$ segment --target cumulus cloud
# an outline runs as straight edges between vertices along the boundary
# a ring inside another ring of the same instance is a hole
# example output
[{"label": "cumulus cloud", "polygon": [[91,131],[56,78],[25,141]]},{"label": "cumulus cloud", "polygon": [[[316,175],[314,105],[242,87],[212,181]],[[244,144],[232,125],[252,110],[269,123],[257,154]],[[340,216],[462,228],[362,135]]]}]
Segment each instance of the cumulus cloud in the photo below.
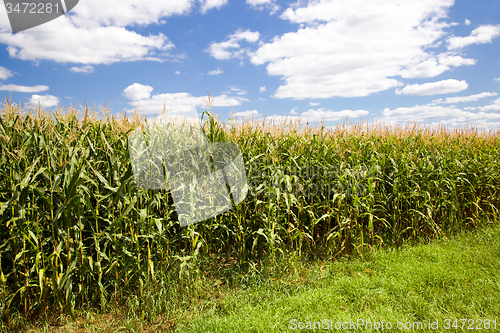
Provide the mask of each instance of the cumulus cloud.
[{"label": "cumulus cloud", "polygon": [[[21,86],[13,84],[9,84],[5,85],[0,85],[0,90],[5,91],[17,92],[26,93],[35,93],[44,91],[49,90],[49,87],[45,85],[29,86]],[[38,95],[33,95],[36,96]]]},{"label": "cumulus cloud", "polygon": [[464,127],[470,125],[476,125],[485,129],[498,127],[500,124],[500,113],[486,112],[472,112],[463,110],[454,106],[417,105],[412,107],[402,107],[391,110],[387,107],[382,113],[383,117],[374,120],[393,123],[403,123],[424,122],[433,125],[438,124],[454,128]]},{"label": "cumulus cloud", "polygon": [[229,86],[230,93],[235,93],[239,95],[243,95],[247,94],[247,91],[239,88],[235,86]]},{"label": "cumulus cloud", "polygon": [[445,54],[447,53],[440,55],[439,60],[440,64],[444,65],[445,66],[451,66],[456,67],[464,65],[468,65],[467,66],[476,64],[477,60],[473,59],[465,59],[460,56]]},{"label": "cumulus cloud", "polygon": [[[127,30],[123,27],[109,26],[110,27],[81,28],[74,26],[66,15],[55,20],[35,28],[15,34],[4,33],[0,32],[0,43],[8,44],[7,50],[11,58],[35,61],[50,60],[62,63],[99,64],[109,64],[117,62],[144,60],[161,60],[158,56],[157,51],[167,51],[175,47],[164,34],[160,34],[146,37],[132,31]],[[55,33],[50,33],[48,29],[54,29]],[[37,31],[47,29],[44,33]]]},{"label": "cumulus cloud", "polygon": [[[153,88],[148,86],[144,86],[136,84],[135,88],[131,88],[133,85],[125,89],[126,90],[130,88],[129,92],[131,93],[129,105],[130,105],[138,109],[141,114],[146,114],[150,115],[155,114],[160,114],[164,108],[168,111],[171,110],[174,114],[180,112],[188,117],[197,116],[197,107],[206,107],[206,96],[194,96],[188,93],[169,93],[157,94],[150,97],[149,95]],[[243,101],[248,101],[248,99],[241,97],[233,97],[223,94],[216,96],[212,96],[213,102],[212,106],[217,107],[240,105]],[[143,87],[149,87],[146,89]]]},{"label": "cumulus cloud", "polygon": [[309,105],[314,106],[320,105],[320,103],[318,102],[310,102]]},{"label": "cumulus cloud", "polygon": [[451,79],[428,83],[422,84],[415,84],[407,85],[402,89],[396,90],[396,94],[401,95],[411,95],[426,96],[431,95],[451,93],[455,93],[464,90],[468,88],[467,82],[463,79],[462,81]]},{"label": "cumulus cloud", "polygon": [[369,115],[369,111],[363,110],[347,110],[339,111],[325,110],[324,108],[320,108],[315,110],[311,109],[301,114],[301,116],[307,118],[312,121],[319,121],[323,120],[328,121],[336,121],[340,119],[347,118],[356,118]]},{"label": "cumulus cloud", "polygon": [[436,54],[429,49],[438,45],[441,39],[447,35],[446,28],[451,25],[441,21],[447,17],[447,11],[453,4],[454,0],[425,0],[419,1],[367,0],[336,1],[317,0],[313,1],[300,1],[284,11],[281,18],[297,24],[304,24],[295,32],[290,32],[274,38],[271,42],[263,44],[254,52],[250,54],[252,63],[256,65],[267,64],[268,75],[282,76],[285,83],[278,88],[273,97],[298,99],[365,96],[399,86],[398,76],[407,78],[418,77],[434,77],[453,67],[474,64],[475,60],[462,58],[460,53],[450,53]]},{"label": "cumulus cloud", "polygon": [[234,116],[237,117],[248,118],[253,117],[257,117],[262,115],[256,110],[247,110],[249,111],[238,112],[234,113]]},{"label": "cumulus cloud", "polygon": [[207,73],[209,75],[219,75],[223,73],[223,71],[219,68],[215,69],[217,70],[213,70]]},{"label": "cumulus cloud", "polygon": [[0,30],[0,43],[7,44],[10,57],[37,62],[43,60],[49,60],[62,63],[72,63],[88,65],[93,64],[108,64],[127,61],[148,60],[162,61],[174,57],[170,51],[175,47],[166,36],[162,34],[144,36],[139,33],[128,30],[126,26],[157,24],[163,23],[162,19],[174,15],[182,15],[188,13],[191,9],[193,0],[166,1],[158,0],[146,0],[139,2],[132,0],[88,0],[79,3],[70,13],[47,23],[13,35],[8,28]]},{"label": "cumulus cloud", "polygon": [[470,25],[471,23],[472,22],[468,19],[466,19],[465,22],[466,25]]},{"label": "cumulus cloud", "polygon": [[325,122],[336,121],[345,121],[345,119],[362,117],[369,114],[369,112],[365,110],[350,110],[336,111],[320,109],[318,110],[313,110],[311,109],[297,116],[297,112],[289,112],[293,115],[282,116],[284,115],[279,115],[265,116],[266,123],[277,124],[293,123],[300,122],[308,124],[319,124]]},{"label": "cumulus cloud", "polygon": [[0,66],[0,80],[4,80],[8,78],[13,76],[15,74],[12,71],[2,66]]},{"label": "cumulus cloud", "polygon": [[153,87],[152,87],[148,85],[143,85],[138,83],[134,83],[126,88],[123,95],[128,99],[133,101],[145,99],[149,99],[152,91],[153,91]]},{"label": "cumulus cloud", "polygon": [[244,31],[240,29],[234,33],[228,36],[227,40],[225,42],[215,43],[217,42],[212,42],[206,51],[210,53],[214,58],[221,60],[227,59],[236,58],[242,59],[244,54],[249,53],[248,49],[242,49],[239,41],[246,41],[252,43],[254,43],[258,41],[260,37],[260,32],[253,32],[248,29]]},{"label": "cumulus cloud", "polygon": [[407,66],[399,72],[402,78],[426,78],[435,77],[441,74],[446,71],[451,69],[451,67],[456,67],[465,65],[468,66],[476,64],[477,61],[474,59],[465,59],[461,56],[449,54],[441,54],[438,58],[433,57],[423,61],[419,61],[418,59],[413,63]]},{"label": "cumulus cloud", "polygon": [[497,99],[491,104],[487,106],[481,107],[478,108],[483,111],[500,110],[500,98],[498,99]]},{"label": "cumulus cloud", "polygon": [[42,108],[47,108],[51,107],[56,106],[60,103],[60,99],[55,96],[49,95],[42,95],[44,96],[38,95],[32,95],[30,102],[33,106],[38,107],[39,104]]},{"label": "cumulus cloud", "polygon": [[94,67],[92,66],[87,65],[87,66],[78,67],[74,67],[70,68],[70,71],[77,73],[81,73],[88,74],[93,73],[94,69]]},{"label": "cumulus cloud", "polygon": [[472,44],[480,44],[491,43],[494,38],[500,36],[500,25],[484,25],[475,29],[471,32],[470,36],[464,37],[450,37],[448,40],[448,49],[457,49],[465,47]]},{"label": "cumulus cloud", "polygon": [[468,96],[452,97],[447,98],[443,100],[442,98],[440,99],[435,100],[431,103],[432,105],[439,104],[451,104],[465,102],[470,102],[477,101],[482,98],[494,96],[498,95],[496,94],[498,93],[484,92],[482,93]]},{"label": "cumulus cloud", "polygon": [[171,16],[188,14],[191,10],[193,6],[193,0],[187,0],[166,1],[160,0],[143,0],[139,1],[133,0],[109,0],[105,1],[99,0],[86,0],[81,2],[71,12],[71,17],[77,26],[84,27],[115,26],[121,27],[137,25],[144,25],[163,23],[162,19]]},{"label": "cumulus cloud", "polygon": [[199,0],[201,4],[201,11],[203,14],[210,10],[214,8],[219,9],[228,3],[228,0]]},{"label": "cumulus cloud", "polygon": [[266,87],[265,86],[261,86],[259,89],[259,90],[261,93],[266,91]]},{"label": "cumulus cloud", "polygon": [[265,116],[256,110],[248,110],[248,111],[233,113],[237,120],[242,120],[250,118],[257,120],[263,119],[268,124],[283,124],[292,122],[300,122],[314,123],[344,120],[350,118],[356,118],[365,116],[369,114],[369,112],[365,110],[346,110],[338,111],[326,110],[323,108],[315,110],[311,109],[299,115],[296,113],[297,106],[290,111],[290,114],[285,116],[276,114]]},{"label": "cumulus cloud", "polygon": [[421,62],[417,62],[406,67],[405,69],[401,70],[401,76],[404,78],[421,78],[434,77],[444,72],[445,71],[450,69],[449,67],[439,63],[436,58],[432,58]]}]

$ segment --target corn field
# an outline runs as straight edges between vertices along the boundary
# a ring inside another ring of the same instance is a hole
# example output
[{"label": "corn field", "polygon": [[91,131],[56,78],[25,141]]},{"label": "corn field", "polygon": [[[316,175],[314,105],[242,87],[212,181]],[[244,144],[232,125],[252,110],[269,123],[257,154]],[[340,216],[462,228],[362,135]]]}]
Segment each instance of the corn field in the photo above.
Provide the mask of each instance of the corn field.
[{"label": "corn field", "polygon": [[498,222],[500,187],[500,132],[483,133],[476,129],[452,130],[411,126],[364,126],[310,127],[295,123],[273,125],[264,121],[219,123],[210,112],[203,126],[208,142],[235,142],[241,149],[245,163],[249,190],[246,199],[235,208],[209,220],[185,227],[180,226],[169,190],[144,189],[136,186],[128,151],[127,135],[147,120],[136,115],[119,117],[87,108],[78,112],[73,108],[49,113],[39,109],[27,111],[7,100],[0,108],[0,306],[4,322],[15,312],[27,317],[52,309],[73,315],[76,308],[88,305],[104,307],[112,295],[125,291],[141,291],[145,281],[155,281],[165,276],[178,277],[172,283],[182,280],[199,258],[227,261],[242,266],[262,258],[294,252],[304,257],[334,258],[359,253],[384,245],[397,246],[404,242],[426,240],[464,229]]}]

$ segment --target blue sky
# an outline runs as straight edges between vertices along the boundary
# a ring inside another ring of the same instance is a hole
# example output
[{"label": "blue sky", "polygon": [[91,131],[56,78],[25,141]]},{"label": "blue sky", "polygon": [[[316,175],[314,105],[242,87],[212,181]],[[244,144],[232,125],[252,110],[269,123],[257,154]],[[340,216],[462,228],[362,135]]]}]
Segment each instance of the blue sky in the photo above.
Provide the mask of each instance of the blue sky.
[{"label": "blue sky", "polygon": [[308,119],[312,122],[324,119],[329,126],[340,121],[358,122],[413,123],[459,127],[474,125],[487,129],[500,129],[500,0],[418,0],[317,0],[313,1],[235,0],[81,0],[69,14],[42,25],[13,35],[4,5],[0,5],[0,93],[5,97],[11,93],[13,102],[25,105],[38,104],[50,108],[87,104],[101,106],[107,101],[114,113],[139,108],[140,113],[148,115],[161,113],[163,106],[192,115],[203,113],[207,88],[214,99],[213,109],[223,121],[228,119],[232,109],[239,118],[265,116],[269,119],[284,117]]}]

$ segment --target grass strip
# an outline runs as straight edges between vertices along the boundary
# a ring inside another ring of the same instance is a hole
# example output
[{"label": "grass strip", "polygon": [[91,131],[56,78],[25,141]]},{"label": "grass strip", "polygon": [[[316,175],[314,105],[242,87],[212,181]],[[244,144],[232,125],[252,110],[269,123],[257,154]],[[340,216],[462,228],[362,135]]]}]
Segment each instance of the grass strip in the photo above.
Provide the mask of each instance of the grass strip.
[{"label": "grass strip", "polygon": [[[463,233],[451,239],[440,239],[426,245],[406,246],[398,250],[376,250],[368,256],[348,262],[344,261],[315,263],[310,266],[291,267],[290,273],[274,281],[270,279],[258,286],[233,292],[208,310],[195,314],[196,318],[176,327],[176,332],[278,332],[299,331],[300,322],[305,331],[377,331],[375,324],[384,325],[386,331],[390,322],[394,331],[417,332],[458,331],[469,329],[472,322],[474,328],[482,327],[483,331],[499,331],[500,325],[500,228],[496,227]],[[496,321],[496,330],[494,322],[490,322],[490,329],[485,329],[487,319]],[[462,319],[468,319],[464,327]],[[306,327],[313,327],[317,322],[315,330]]]}]

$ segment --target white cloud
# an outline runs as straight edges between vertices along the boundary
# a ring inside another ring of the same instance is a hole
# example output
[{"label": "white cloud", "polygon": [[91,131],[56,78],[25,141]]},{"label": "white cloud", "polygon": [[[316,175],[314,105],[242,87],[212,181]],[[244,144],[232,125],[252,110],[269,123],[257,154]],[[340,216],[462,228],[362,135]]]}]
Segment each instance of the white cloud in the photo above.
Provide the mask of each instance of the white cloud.
[{"label": "white cloud", "polygon": [[234,116],[237,117],[247,118],[252,117],[257,117],[262,115],[256,110],[247,110],[249,111],[238,112],[234,113]]},{"label": "white cloud", "polygon": [[128,99],[133,101],[145,99],[149,99],[152,91],[153,91],[153,87],[152,87],[148,85],[143,85],[138,83],[134,83],[126,88],[123,95]]},{"label": "white cloud", "polygon": [[219,9],[228,3],[228,0],[199,0],[201,4],[201,12],[204,14],[209,10],[214,8]]},{"label": "white cloud", "polygon": [[85,66],[79,67],[74,67],[70,68],[70,71],[77,73],[83,73],[88,74],[93,73],[94,69],[94,67],[89,65]]},{"label": "white cloud", "polygon": [[369,111],[363,110],[348,110],[338,111],[326,110],[323,108],[315,110],[311,109],[301,114],[301,117],[307,118],[311,121],[320,121],[324,119],[326,121],[336,121],[343,118],[355,118],[365,116],[369,114]]},{"label": "white cloud", "polygon": [[12,71],[4,67],[0,66],[0,80],[4,80],[8,78],[13,76],[15,74]]},{"label": "white cloud", "polygon": [[261,86],[259,89],[259,90],[261,93],[266,91],[266,87],[265,86]]},{"label": "white cloud", "polygon": [[258,50],[250,54],[252,63],[258,65],[268,63],[267,70],[269,75],[283,76],[285,83],[278,88],[274,97],[298,99],[365,96],[402,85],[395,77],[433,77],[455,66],[475,64],[474,59],[464,59],[458,54],[447,53],[443,54],[428,53],[429,48],[437,46],[439,42],[448,33],[444,30],[451,25],[441,22],[447,15],[447,9],[453,5],[454,0],[425,0],[419,1],[367,0],[336,1],[316,0],[307,3],[300,1],[286,10],[281,17],[293,23],[305,25],[297,31],[277,36],[270,42],[262,45]]},{"label": "white cloud", "polygon": [[297,116],[295,112],[290,115],[285,116],[279,115],[266,116],[265,120],[267,124],[287,124],[301,122],[302,124],[306,123],[307,125],[316,124],[320,124],[324,122],[335,121],[340,121],[345,120],[349,118],[356,118],[364,116],[369,114],[369,112],[364,110],[359,110],[353,111],[351,110],[335,111],[320,109],[318,110],[309,110]]},{"label": "white cloud", "polygon": [[464,80],[460,81],[451,79],[428,83],[422,84],[415,84],[407,85],[401,90],[396,90],[396,94],[401,95],[413,95],[424,96],[440,94],[451,93],[455,93],[464,90],[468,88],[468,83]]},{"label": "white cloud", "polygon": [[274,114],[269,116],[261,114],[256,110],[252,110],[235,113],[234,116],[238,117],[242,122],[241,118],[245,119],[252,118],[255,120],[263,120],[267,125],[287,124],[300,122],[308,124],[342,120],[342,119],[363,117],[369,114],[369,112],[365,110],[358,110],[354,111],[350,110],[336,111],[321,109],[315,110],[311,109],[299,115],[296,111],[297,107],[294,107],[289,113],[289,115],[282,115]]},{"label": "white cloud", "polygon": [[[197,107],[206,107],[205,100],[208,98],[204,96],[194,96],[188,93],[164,93],[162,94],[157,94],[147,98],[138,99],[129,101],[129,104],[135,108],[139,108],[139,112],[142,114],[160,114],[165,106],[166,111],[170,110],[174,113],[181,112],[189,117],[197,115]],[[218,107],[240,105],[244,101],[248,101],[248,99],[241,97],[231,97],[223,94],[218,96],[212,96],[213,102],[213,107]]]},{"label": "white cloud", "polygon": [[125,61],[152,60],[160,61],[176,57],[169,52],[175,47],[166,36],[162,34],[144,36],[139,33],[125,29],[127,26],[157,24],[163,23],[162,19],[169,16],[187,14],[191,9],[194,0],[164,1],[160,0],[144,0],[139,2],[132,0],[87,0],[79,3],[70,13],[40,26],[14,34],[8,29],[0,29],[0,43],[7,44],[7,50],[12,58],[34,61],[49,60],[62,63],[72,63],[88,65],[93,64],[108,64]]},{"label": "white cloud", "polygon": [[500,36],[500,25],[484,25],[475,29],[471,32],[470,36],[464,37],[450,37],[448,40],[448,49],[457,49],[465,47],[472,44],[480,44],[491,43],[494,38]]},{"label": "white cloud", "polygon": [[35,93],[44,91],[49,90],[49,87],[45,85],[29,86],[21,86],[12,84],[8,84],[6,85],[0,85],[0,91],[8,91],[26,93]]},{"label": "white cloud", "polygon": [[309,105],[314,106],[320,105],[320,103],[318,102],[310,102]]},{"label": "white cloud", "polygon": [[223,71],[219,68],[215,69],[217,70],[213,70],[207,73],[209,75],[219,75],[223,73]]},{"label": "white cloud", "polygon": [[438,64],[438,59],[432,58],[421,62],[417,62],[414,64],[410,65],[405,69],[401,70],[401,76],[404,78],[421,78],[434,77],[444,72],[445,71],[450,69],[449,67],[442,64]]},{"label": "white cloud", "polygon": [[228,93],[232,93],[233,92],[239,95],[243,95],[247,94],[247,91],[243,89],[241,89],[235,86],[229,86],[230,90],[229,88],[230,92]]},{"label": "white cloud", "polygon": [[391,110],[387,108],[382,112],[383,117],[374,120],[379,121],[393,123],[403,123],[424,122],[433,125],[440,124],[449,127],[455,128],[464,127],[468,125],[476,125],[485,128],[494,128],[500,126],[500,113],[473,112],[467,111],[451,106],[418,105],[411,107],[402,107]]},{"label": "white cloud", "polygon": [[441,74],[446,71],[451,69],[451,67],[458,67],[464,65],[474,65],[477,61],[474,59],[465,59],[460,56],[448,54],[442,54],[437,58],[430,58],[421,62],[417,59],[414,63],[409,65],[404,69],[400,73],[401,77],[406,78],[424,78],[435,77]]},{"label": "white cloud", "polygon": [[[311,109],[303,113],[296,117],[297,111],[296,113],[297,106],[290,111],[290,115],[284,116],[275,114],[270,116],[266,116],[266,122],[274,122],[278,123],[301,120],[309,122],[334,121],[337,121],[341,119],[351,118],[355,118],[365,116],[369,114],[369,112],[365,110],[355,110],[357,111],[348,110],[338,111],[326,110],[323,108],[316,110]],[[235,116],[244,117],[252,117],[256,118],[264,116],[255,110],[242,112],[236,113],[235,112]]]},{"label": "white cloud", "polygon": [[500,81],[500,76],[499,78],[495,78],[494,80],[496,81]]},{"label": "white cloud", "polygon": [[465,22],[466,25],[470,25],[471,23],[472,22],[468,19],[466,19]]},{"label": "white cloud", "polygon": [[460,66],[465,65],[467,66],[476,64],[477,60],[473,59],[464,59],[463,57],[455,55],[446,54],[442,54],[441,56],[440,54],[439,61],[441,65],[448,66],[458,67]]},{"label": "white cloud", "polygon": [[485,111],[496,110],[500,110],[500,98],[498,99],[497,99],[491,104],[487,106],[481,107],[479,107],[480,110]]},{"label": "white cloud", "polygon": [[182,73],[179,71],[175,71],[175,74],[180,75]]},{"label": "white cloud", "polygon": [[451,104],[464,102],[468,102],[477,101],[482,98],[494,96],[498,95],[496,94],[498,93],[484,92],[482,93],[468,96],[452,97],[447,98],[443,100],[444,99],[439,99],[435,100],[431,103],[432,105],[439,104]]},{"label": "white cloud", "polygon": [[263,10],[267,8],[267,9],[271,10],[271,14],[273,14],[279,10],[280,6],[277,5],[274,0],[246,0],[246,3],[249,5],[253,8],[259,10]]},{"label": "white cloud", "polygon": [[260,37],[260,32],[252,32],[248,29],[244,31],[240,29],[235,32],[235,33],[228,36],[227,41],[219,43],[212,42],[206,51],[210,53],[214,58],[221,60],[235,58],[241,59],[245,53],[248,53],[248,50],[241,48],[239,42],[244,40],[251,43],[254,43],[258,41]]},{"label": "white cloud", "polygon": [[[107,27],[85,28],[76,28],[65,15],[56,20],[32,29],[14,34],[0,32],[0,43],[8,44],[7,50],[12,58],[35,61],[50,60],[62,63],[101,64],[109,64],[117,62],[144,60],[161,60],[158,56],[157,51],[167,51],[175,47],[164,34],[160,34],[146,37],[122,27],[111,26]],[[53,29],[57,31],[53,33],[46,31],[41,33],[42,29]]]},{"label": "white cloud", "polygon": [[105,1],[99,0],[86,0],[79,2],[77,6],[71,11],[71,18],[77,26],[84,27],[115,26],[122,27],[136,25],[145,25],[161,23],[163,18],[178,15],[188,14],[192,9],[194,0],[178,0],[174,1],[154,0],[143,0],[139,1],[133,0],[109,0]]},{"label": "white cloud", "polygon": [[37,107],[39,104],[42,108],[46,108],[56,106],[60,103],[60,99],[55,96],[49,95],[42,95],[44,96],[36,95],[32,95],[30,102],[33,106]]}]

